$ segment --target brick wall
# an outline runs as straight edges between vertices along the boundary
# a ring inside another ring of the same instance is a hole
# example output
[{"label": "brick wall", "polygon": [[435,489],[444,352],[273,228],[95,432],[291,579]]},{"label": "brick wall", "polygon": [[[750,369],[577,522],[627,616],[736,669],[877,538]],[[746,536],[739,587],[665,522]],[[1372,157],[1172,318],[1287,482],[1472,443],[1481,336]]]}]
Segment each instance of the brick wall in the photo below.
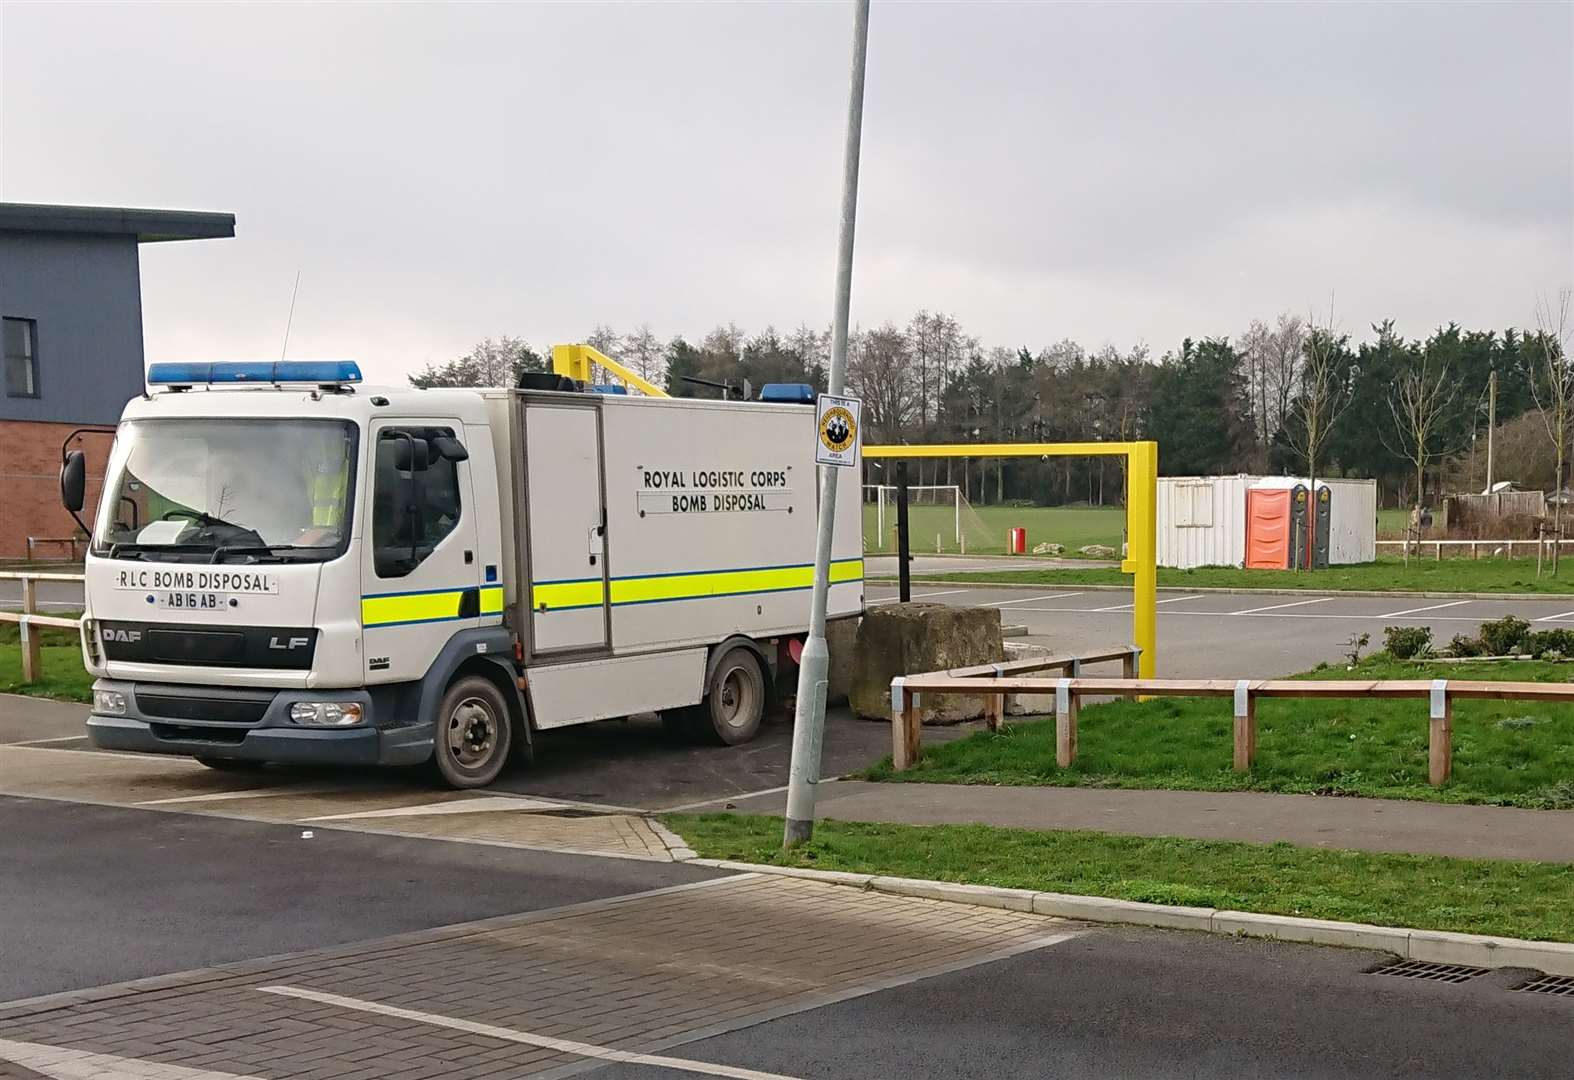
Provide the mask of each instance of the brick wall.
[{"label": "brick wall", "polygon": [[[27,537],[67,538],[79,532],[77,525],[60,503],[58,478],[62,443],[76,424],[0,420],[0,560],[25,558]],[[100,491],[112,436],[105,434],[82,434],[75,438],[70,447],[83,450],[87,456],[88,477],[86,506],[82,516],[91,526]],[[38,551],[45,557],[62,557],[66,552],[64,545],[51,545]]]}]

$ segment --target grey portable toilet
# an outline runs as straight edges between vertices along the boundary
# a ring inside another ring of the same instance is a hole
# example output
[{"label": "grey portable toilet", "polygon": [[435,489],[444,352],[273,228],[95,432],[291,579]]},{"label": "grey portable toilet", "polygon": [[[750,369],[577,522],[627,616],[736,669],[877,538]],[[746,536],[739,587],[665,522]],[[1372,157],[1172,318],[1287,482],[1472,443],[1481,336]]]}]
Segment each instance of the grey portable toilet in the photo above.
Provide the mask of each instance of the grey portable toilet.
[{"label": "grey portable toilet", "polygon": [[1317,569],[1326,569],[1329,565],[1329,559],[1331,528],[1331,490],[1327,485],[1318,487],[1315,505],[1315,527],[1312,546],[1313,567]]},{"label": "grey portable toilet", "polygon": [[1304,484],[1295,484],[1290,490],[1290,553],[1289,566],[1293,569],[1306,568],[1310,565],[1308,555],[1309,526],[1308,489]]}]

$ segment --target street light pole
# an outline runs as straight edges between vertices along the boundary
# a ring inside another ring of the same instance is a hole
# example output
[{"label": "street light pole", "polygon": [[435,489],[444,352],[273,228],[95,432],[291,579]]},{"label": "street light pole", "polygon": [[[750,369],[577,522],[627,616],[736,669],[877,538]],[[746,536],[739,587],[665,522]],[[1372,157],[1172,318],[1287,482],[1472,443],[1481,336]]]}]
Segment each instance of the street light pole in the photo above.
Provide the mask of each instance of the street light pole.
[{"label": "street light pole", "polygon": [[[826,638],[826,614],[839,467],[821,465],[818,530],[809,633],[801,655],[795,709],[793,742],[783,847],[798,845],[811,839],[825,716],[829,662]],[[850,300],[867,44],[869,0],[856,0],[838,251],[831,361],[828,382],[829,395],[843,395],[850,316]]]}]

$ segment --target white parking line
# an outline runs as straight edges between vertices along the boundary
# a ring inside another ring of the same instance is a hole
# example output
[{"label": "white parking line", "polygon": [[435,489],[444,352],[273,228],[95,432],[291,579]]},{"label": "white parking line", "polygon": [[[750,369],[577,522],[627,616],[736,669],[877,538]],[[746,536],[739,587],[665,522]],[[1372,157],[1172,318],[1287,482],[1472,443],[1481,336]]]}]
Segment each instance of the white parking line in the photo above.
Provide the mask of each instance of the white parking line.
[{"label": "white parking line", "polygon": [[137,806],[152,806],[254,799],[289,796],[329,794],[344,790],[340,787],[306,786],[286,786],[258,789],[242,789],[141,801],[133,804]]},{"label": "white parking line", "polygon": [[1053,594],[1042,596],[1037,596],[984,604],[979,606],[986,607],[1001,607],[1018,604],[1067,598],[1082,595],[1078,592],[1064,592],[1066,593]]},{"label": "white parking line", "polygon": [[1281,604],[1277,604],[1226,613],[1232,615],[1247,615],[1256,613],[1325,602],[1334,599],[1331,597],[1321,597]]},{"label": "white parking line", "polygon": [[1381,618],[1392,618],[1448,608],[1470,603],[1469,599],[1450,602],[1393,612],[1377,616]]},{"label": "white parking line", "polygon": [[532,1046],[599,1060],[627,1063],[743,1080],[799,1080],[787,1075],[686,1059],[626,1051],[542,1035],[537,1035],[499,1026],[377,1003],[303,988],[279,985],[256,988],[261,992],[303,999],[354,1011],[366,1012],[464,1032],[489,1038]]},{"label": "white parking line", "polygon": [[[955,589],[935,592],[912,594],[911,599],[916,600],[940,596],[952,595],[965,592],[972,591],[968,589]],[[877,604],[897,602],[900,598],[896,596],[867,601],[866,606]]]},{"label": "white parking line", "polygon": [[[1155,601],[1158,605],[1195,600],[1205,598],[1199,594],[1190,596],[1174,597]],[[1091,609],[1085,609],[1096,612],[1116,612],[1132,610],[1133,604],[1129,602],[1121,605]]]},{"label": "white parking line", "polygon": [[1539,618],[1531,621],[1538,622],[1549,622],[1562,621],[1574,616],[1574,611],[1570,611],[1555,615]]},{"label": "white parking line", "polygon": [[32,1075],[61,1080],[259,1080],[254,1077],[205,1069],[190,1068],[152,1060],[143,1060],[35,1043],[0,1040],[0,1063],[7,1061],[20,1065]]}]

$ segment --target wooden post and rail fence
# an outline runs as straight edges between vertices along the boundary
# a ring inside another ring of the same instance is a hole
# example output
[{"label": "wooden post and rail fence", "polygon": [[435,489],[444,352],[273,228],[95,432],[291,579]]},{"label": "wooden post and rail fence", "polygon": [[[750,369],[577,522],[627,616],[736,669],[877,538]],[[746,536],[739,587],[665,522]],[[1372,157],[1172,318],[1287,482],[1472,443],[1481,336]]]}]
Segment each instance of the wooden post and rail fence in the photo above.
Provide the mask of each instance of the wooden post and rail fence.
[{"label": "wooden post and rail fence", "polygon": [[[998,728],[1004,697],[1017,694],[1054,694],[1058,767],[1069,768],[1076,760],[1079,703],[1084,697],[1217,697],[1234,699],[1233,764],[1236,772],[1250,771],[1258,749],[1257,701],[1267,698],[1333,699],[1418,699],[1428,701],[1429,745],[1429,783],[1443,786],[1451,776],[1453,753],[1453,705],[1456,700],[1540,701],[1574,703],[1574,684],[1499,681],[1435,680],[1196,680],[1129,678],[1083,678],[1075,674],[1083,663],[1127,657],[1127,671],[1135,664],[1134,648],[1102,654],[1038,659],[900,677],[892,680],[893,767],[899,772],[913,767],[920,753],[922,731],[919,701],[922,694],[985,695],[990,729]],[[1058,678],[1033,677],[1030,672],[1054,669],[1073,672]]]},{"label": "wooden post and rail fence", "polygon": [[0,611],[0,621],[18,623],[21,649],[21,671],[22,683],[36,682],[42,675],[40,638],[33,628],[48,627],[77,630],[79,623],[77,619],[38,614],[37,583],[46,581],[82,583],[85,576],[78,574],[39,572],[0,572],[0,581],[21,581],[21,611]]}]

